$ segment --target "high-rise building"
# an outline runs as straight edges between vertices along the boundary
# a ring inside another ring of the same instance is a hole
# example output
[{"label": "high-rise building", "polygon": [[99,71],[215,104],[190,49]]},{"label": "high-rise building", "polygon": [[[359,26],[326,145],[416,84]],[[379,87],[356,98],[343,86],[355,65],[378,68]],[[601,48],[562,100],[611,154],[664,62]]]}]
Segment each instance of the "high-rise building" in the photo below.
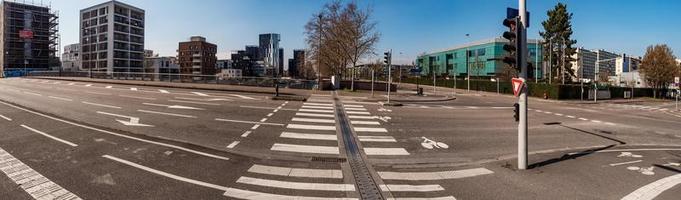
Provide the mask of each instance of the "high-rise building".
[{"label": "high-rise building", "polygon": [[616,72],[616,63],[617,59],[621,55],[603,50],[589,50],[582,48],[577,48],[575,53],[572,57],[574,61],[572,61],[572,69],[575,73],[574,81],[585,80],[592,80],[595,78],[596,64],[597,60],[599,60],[598,69],[599,76],[603,76],[598,79],[604,79],[609,76],[615,76]]},{"label": "high-rise building", "polygon": [[184,42],[179,42],[178,55],[178,59],[180,67],[181,74],[206,75],[215,75],[217,71],[216,70],[216,65],[217,59],[216,55],[217,51],[217,45],[207,42],[205,38],[200,36],[194,36],[190,38],[190,41]]},{"label": "high-rise building", "polygon": [[145,11],[139,8],[114,0],[106,2],[80,10],[80,29],[81,55],[82,67],[87,70],[90,70],[110,73],[115,72],[142,72],[144,67],[144,59]]},{"label": "high-rise building", "polygon": [[80,54],[80,44],[78,43],[74,43],[76,44],[72,44],[64,46],[64,50],[61,57],[62,61],[62,67],[63,71],[80,71],[81,69]]},{"label": "high-rise building", "polygon": [[279,77],[284,76],[284,48],[279,48],[278,59],[278,68],[276,76]]},{"label": "high-rise building", "polygon": [[289,76],[293,78],[296,78],[300,76],[300,69],[302,69],[305,62],[305,50],[299,49],[297,49],[293,51],[293,59],[289,59],[289,69],[288,67]]},{"label": "high-rise building", "polygon": [[47,70],[54,66],[60,65],[57,55],[59,50],[58,29],[58,14],[46,6],[6,1],[2,1],[0,11],[1,22],[0,25],[1,32],[0,38],[0,77],[4,75],[4,71],[10,72],[13,71],[19,72],[25,70]]},{"label": "high-rise building", "polygon": [[280,59],[279,61],[280,56],[279,55],[279,49],[280,35],[275,33],[269,33],[265,34],[259,34],[259,55],[264,63],[267,71],[271,73],[270,75],[274,76],[278,74],[278,70]]}]

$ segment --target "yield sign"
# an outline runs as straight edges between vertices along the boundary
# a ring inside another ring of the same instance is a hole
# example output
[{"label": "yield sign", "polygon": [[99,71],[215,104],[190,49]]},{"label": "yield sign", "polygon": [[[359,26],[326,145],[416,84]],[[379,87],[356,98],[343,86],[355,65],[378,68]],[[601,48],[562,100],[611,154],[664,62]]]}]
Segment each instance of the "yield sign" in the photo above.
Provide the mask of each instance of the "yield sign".
[{"label": "yield sign", "polygon": [[512,80],[512,84],[514,95],[515,96],[517,97],[524,86],[525,82],[525,79],[521,78],[513,78]]}]

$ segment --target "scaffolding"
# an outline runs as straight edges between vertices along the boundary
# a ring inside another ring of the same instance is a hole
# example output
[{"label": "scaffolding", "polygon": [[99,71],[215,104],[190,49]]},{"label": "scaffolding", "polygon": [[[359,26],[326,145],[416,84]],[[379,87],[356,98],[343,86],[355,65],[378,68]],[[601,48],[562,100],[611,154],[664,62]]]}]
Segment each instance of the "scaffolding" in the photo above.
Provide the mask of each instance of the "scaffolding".
[{"label": "scaffolding", "polygon": [[20,71],[24,72],[34,70],[49,70],[60,66],[59,56],[60,51],[59,22],[59,12],[51,10],[51,5],[44,5],[42,1],[38,4],[33,2],[3,1],[2,2],[2,35],[0,47],[4,50],[0,63],[6,73],[9,71]]}]

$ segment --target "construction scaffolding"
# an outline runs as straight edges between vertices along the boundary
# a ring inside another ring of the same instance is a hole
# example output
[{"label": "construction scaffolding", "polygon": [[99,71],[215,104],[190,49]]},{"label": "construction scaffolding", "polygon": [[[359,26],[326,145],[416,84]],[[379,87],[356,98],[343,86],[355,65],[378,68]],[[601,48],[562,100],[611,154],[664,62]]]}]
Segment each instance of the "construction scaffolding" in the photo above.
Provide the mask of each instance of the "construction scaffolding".
[{"label": "construction scaffolding", "polygon": [[0,56],[0,68],[4,68],[4,74],[11,76],[24,74],[29,71],[39,70],[41,71],[59,68],[60,64],[58,55],[60,51],[59,24],[59,15],[57,11],[52,11],[50,5],[37,4],[24,2],[20,3],[16,1],[2,1],[1,25],[2,33],[0,44],[3,53]]}]

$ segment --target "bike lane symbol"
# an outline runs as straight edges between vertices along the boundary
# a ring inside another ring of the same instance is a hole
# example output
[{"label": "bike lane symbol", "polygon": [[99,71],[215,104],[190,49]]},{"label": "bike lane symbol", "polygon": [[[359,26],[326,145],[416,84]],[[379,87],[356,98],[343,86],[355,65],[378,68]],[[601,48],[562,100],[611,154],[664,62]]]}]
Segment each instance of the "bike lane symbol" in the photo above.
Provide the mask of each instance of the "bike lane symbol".
[{"label": "bike lane symbol", "polygon": [[442,142],[437,142],[429,139],[425,137],[422,137],[423,141],[424,140],[421,144],[424,148],[429,149],[440,148],[444,149],[448,149],[449,147],[448,145]]}]

